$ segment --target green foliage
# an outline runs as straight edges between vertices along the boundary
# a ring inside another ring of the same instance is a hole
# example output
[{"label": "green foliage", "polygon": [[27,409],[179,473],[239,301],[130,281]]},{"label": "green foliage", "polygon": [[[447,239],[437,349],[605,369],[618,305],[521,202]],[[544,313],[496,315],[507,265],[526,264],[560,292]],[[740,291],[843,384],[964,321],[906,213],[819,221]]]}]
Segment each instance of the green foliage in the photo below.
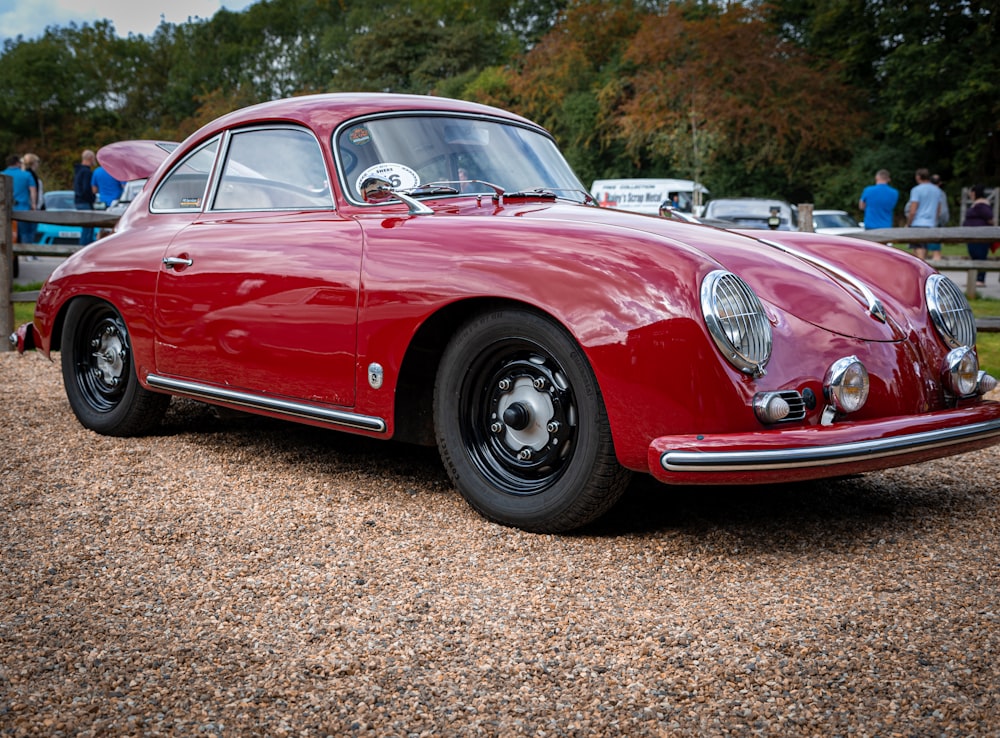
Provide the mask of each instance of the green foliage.
[{"label": "green foliage", "polygon": [[878,168],[889,168],[900,191],[908,191],[915,168],[926,165],[951,183],[953,201],[963,183],[1000,184],[1000,49],[994,0],[920,0],[902,5],[868,0],[776,0],[733,3],[707,0],[260,0],[239,13],[222,9],[211,18],[159,26],[151,36],[119,37],[109,22],[48,28],[38,39],[8,39],[0,52],[0,150],[39,153],[48,188],[65,187],[80,150],[127,138],[182,138],[222,111],[264,100],[318,91],[367,90],[443,94],[495,104],[524,114],[549,127],[584,181],[607,176],[678,176],[703,180],[716,195],[772,195],[855,211],[857,197]]},{"label": "green foliage", "polygon": [[[773,0],[767,5],[770,21],[787,37],[807,48],[822,62],[835,60],[846,84],[864,94],[864,109],[872,115],[865,136],[857,143],[851,169],[867,172],[866,185],[875,169],[885,166],[894,172],[897,187],[909,189],[913,171],[922,165],[941,173],[947,181],[996,183],[1000,176],[1000,119],[996,102],[1000,97],[1000,48],[997,44],[998,7],[995,2],[952,0],[884,3],[867,0]],[[889,153],[888,159],[873,163],[866,154],[874,149]]]}]

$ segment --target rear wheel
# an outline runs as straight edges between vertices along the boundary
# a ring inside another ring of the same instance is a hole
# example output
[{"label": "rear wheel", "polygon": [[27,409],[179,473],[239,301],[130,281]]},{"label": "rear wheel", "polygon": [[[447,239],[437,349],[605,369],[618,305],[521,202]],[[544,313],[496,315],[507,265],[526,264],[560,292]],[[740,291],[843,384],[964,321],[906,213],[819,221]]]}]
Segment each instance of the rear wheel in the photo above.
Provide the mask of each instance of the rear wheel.
[{"label": "rear wheel", "polygon": [[442,458],[455,486],[477,511],[496,522],[538,532],[562,532],[583,526],[606,512],[621,496],[631,475],[617,463],[606,413],[597,383],[584,355],[570,335],[552,321],[528,310],[509,309],[476,316],[454,336],[443,356],[435,387],[435,430]]},{"label": "rear wheel", "polygon": [[96,299],[80,298],[69,305],[62,335],[61,360],[64,384],[70,405],[82,425],[101,434],[116,436],[141,435],[154,429],[162,420],[170,400],[170,396],[148,391],[140,386],[136,376],[128,331],[120,314],[108,303]]}]

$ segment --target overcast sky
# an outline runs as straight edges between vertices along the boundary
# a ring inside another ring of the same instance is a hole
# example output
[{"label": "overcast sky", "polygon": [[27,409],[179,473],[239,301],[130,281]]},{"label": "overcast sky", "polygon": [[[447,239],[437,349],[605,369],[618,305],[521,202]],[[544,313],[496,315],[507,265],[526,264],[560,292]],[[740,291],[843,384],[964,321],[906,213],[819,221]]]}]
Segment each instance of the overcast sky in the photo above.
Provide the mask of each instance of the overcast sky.
[{"label": "overcast sky", "polygon": [[170,23],[184,23],[190,18],[211,18],[221,7],[240,12],[255,0],[0,0],[0,42],[21,35],[27,40],[39,38],[49,26],[65,27],[72,23],[80,25],[106,19],[112,22],[118,34],[124,37],[130,33],[150,36],[163,19]]}]

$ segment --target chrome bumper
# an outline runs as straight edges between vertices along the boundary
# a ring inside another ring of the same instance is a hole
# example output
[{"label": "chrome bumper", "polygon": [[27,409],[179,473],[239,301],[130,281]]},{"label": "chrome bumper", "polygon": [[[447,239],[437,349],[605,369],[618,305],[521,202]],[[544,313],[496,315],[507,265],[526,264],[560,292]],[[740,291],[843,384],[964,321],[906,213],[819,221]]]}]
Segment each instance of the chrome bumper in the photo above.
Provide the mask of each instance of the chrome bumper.
[{"label": "chrome bumper", "polygon": [[1000,403],[988,401],[963,407],[923,414],[825,426],[790,428],[734,434],[666,436],[654,439],[648,449],[649,471],[658,479],[669,484],[755,484],[825,478],[889,468],[960,454],[1000,443]]},{"label": "chrome bumper", "polygon": [[21,354],[27,351],[34,350],[36,346],[33,327],[32,323],[26,323],[20,327],[8,337],[11,348]]},{"label": "chrome bumper", "polygon": [[724,451],[667,451],[660,456],[660,463],[665,470],[682,472],[693,471],[721,472],[789,469],[860,463],[874,459],[939,450],[966,443],[993,439],[1000,443],[1000,419],[967,426],[916,433],[900,436],[811,448],[799,448],[774,450]]}]

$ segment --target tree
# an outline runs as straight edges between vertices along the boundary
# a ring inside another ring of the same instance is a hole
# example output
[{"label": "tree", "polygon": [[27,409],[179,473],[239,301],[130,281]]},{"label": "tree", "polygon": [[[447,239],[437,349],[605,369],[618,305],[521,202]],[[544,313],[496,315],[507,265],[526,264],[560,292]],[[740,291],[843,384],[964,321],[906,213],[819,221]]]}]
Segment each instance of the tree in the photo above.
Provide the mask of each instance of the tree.
[{"label": "tree", "polygon": [[[378,25],[358,25],[349,40],[350,54],[342,60],[331,81],[331,89],[406,92],[423,94],[432,93],[456,78],[467,80],[483,69],[509,57],[516,51],[512,34],[503,32],[500,20],[507,3],[469,3],[456,0],[415,0],[407,4],[386,1],[377,9]],[[369,2],[363,14],[356,11],[349,16],[352,22],[370,24],[373,10]]]},{"label": "tree", "polygon": [[[786,38],[795,40],[820,60],[836,60],[844,80],[861,93],[860,103],[869,114],[871,123],[857,146],[857,158],[868,158],[872,150],[881,151],[885,161],[878,166],[894,166],[901,176],[925,165],[953,180],[996,182],[1000,176],[1000,50],[996,43],[998,18],[996,0],[919,0],[905,4],[877,3],[866,0],[772,0],[766,7],[767,16]],[[872,173],[866,165],[866,183]]]},{"label": "tree", "polygon": [[[632,92],[618,108],[621,134],[631,152],[650,147],[674,163],[684,163],[696,144],[706,168],[722,162],[741,168],[744,181],[756,180],[758,173],[783,174],[787,181],[786,190],[809,189],[811,169],[827,159],[847,152],[861,130],[861,119],[850,90],[827,69],[820,71],[799,47],[776,36],[766,22],[745,6],[731,5],[718,13],[690,15],[683,6],[670,6],[665,13],[648,17],[632,40],[625,57],[633,66],[626,83]],[[692,145],[677,147],[686,138]]]}]

